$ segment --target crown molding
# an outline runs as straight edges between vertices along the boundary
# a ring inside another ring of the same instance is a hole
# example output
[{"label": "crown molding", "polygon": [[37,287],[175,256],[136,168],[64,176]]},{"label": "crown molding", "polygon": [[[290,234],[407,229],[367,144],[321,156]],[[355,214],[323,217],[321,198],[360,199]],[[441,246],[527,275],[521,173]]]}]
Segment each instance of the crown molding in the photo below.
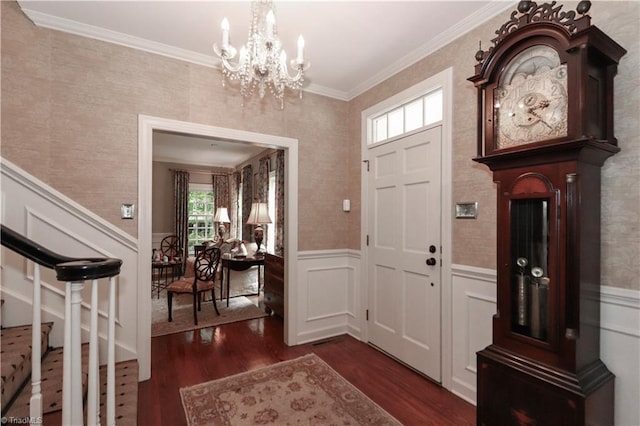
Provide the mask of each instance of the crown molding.
[{"label": "crown molding", "polygon": [[29,9],[23,9],[23,11],[32,22],[38,26],[111,43],[152,53],[196,64],[214,68],[218,68],[218,61],[211,55],[206,55],[133,36],[91,25],[46,14]]},{"label": "crown molding", "polygon": [[414,64],[458,38],[467,33],[506,10],[514,7],[515,3],[511,1],[493,0],[491,3],[475,12],[440,34],[435,38],[424,44],[417,49],[390,65],[380,70],[377,74],[363,82],[347,93],[347,100],[351,100]]},{"label": "crown molding", "polygon": [[[304,91],[345,101],[349,101],[405,69],[459,37],[487,21],[505,10],[513,7],[514,2],[509,1],[493,0],[492,2],[441,34],[435,39],[425,44],[399,60],[383,69],[351,90],[345,92],[312,83],[305,87]],[[23,12],[35,25],[76,35],[103,41],[208,67],[219,69],[219,61],[211,55],[202,54],[114,31],[46,14],[23,7]]]}]

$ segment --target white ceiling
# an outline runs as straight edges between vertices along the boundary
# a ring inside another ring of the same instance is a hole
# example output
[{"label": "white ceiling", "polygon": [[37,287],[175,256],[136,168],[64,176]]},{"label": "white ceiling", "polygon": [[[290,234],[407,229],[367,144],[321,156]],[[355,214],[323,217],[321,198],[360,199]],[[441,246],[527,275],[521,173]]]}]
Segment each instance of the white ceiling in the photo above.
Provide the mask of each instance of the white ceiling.
[{"label": "white ceiling", "polygon": [[155,131],[153,135],[153,160],[156,161],[177,163],[207,167],[220,167],[233,168],[257,155],[268,148],[237,142],[230,142],[215,138],[201,137],[189,135]]},{"label": "white ceiling", "polygon": [[[325,1],[275,1],[278,32],[289,57],[295,54],[297,36],[301,33],[305,39],[305,56],[312,64],[305,77],[307,84],[304,90],[344,100],[349,100],[410,65],[503,10],[514,7],[514,1],[489,0],[485,1]],[[20,5],[30,19],[38,25],[120,44],[217,68],[220,60],[212,53],[212,43],[220,41],[220,23],[224,16],[230,20],[230,42],[237,47],[246,43],[251,10],[249,1],[41,1],[19,0]],[[236,144],[222,144],[216,149],[218,159],[233,161],[240,153],[231,151],[227,160],[223,154],[225,145],[244,151],[246,147]],[[156,146],[154,141],[154,153],[169,158],[170,152],[162,153],[165,142]],[[209,140],[192,145],[211,147]],[[183,140],[181,146],[183,151],[191,144]],[[247,152],[245,159],[256,154]]]}]

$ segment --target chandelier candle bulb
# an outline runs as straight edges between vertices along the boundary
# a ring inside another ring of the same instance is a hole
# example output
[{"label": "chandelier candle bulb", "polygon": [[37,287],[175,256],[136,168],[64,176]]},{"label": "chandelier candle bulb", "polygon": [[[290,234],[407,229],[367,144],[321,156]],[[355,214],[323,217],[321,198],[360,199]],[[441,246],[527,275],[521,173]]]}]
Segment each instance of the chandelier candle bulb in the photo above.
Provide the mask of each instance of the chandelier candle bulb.
[{"label": "chandelier candle bulb", "polygon": [[303,58],[304,40],[303,36],[301,34],[298,39],[297,45],[298,49],[297,52],[297,59],[298,63],[302,64],[304,62]]},{"label": "chandelier candle bulb", "polygon": [[229,43],[229,23],[226,17],[222,20],[221,26],[222,32],[222,48],[225,49],[228,47]]},{"label": "chandelier candle bulb", "polygon": [[267,15],[266,18],[266,34],[268,39],[270,39],[273,37],[274,33],[275,16],[272,10],[270,10]]}]

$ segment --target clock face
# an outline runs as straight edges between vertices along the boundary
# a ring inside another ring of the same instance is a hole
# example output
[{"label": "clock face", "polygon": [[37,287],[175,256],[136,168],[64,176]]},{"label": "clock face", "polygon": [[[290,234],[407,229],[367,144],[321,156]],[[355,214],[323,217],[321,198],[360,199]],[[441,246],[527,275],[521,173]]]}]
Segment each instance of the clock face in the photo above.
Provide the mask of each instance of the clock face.
[{"label": "clock face", "polygon": [[536,45],[525,50],[512,59],[506,67],[494,94],[495,150],[567,136],[567,73],[566,64],[562,64],[556,51],[548,46]]}]

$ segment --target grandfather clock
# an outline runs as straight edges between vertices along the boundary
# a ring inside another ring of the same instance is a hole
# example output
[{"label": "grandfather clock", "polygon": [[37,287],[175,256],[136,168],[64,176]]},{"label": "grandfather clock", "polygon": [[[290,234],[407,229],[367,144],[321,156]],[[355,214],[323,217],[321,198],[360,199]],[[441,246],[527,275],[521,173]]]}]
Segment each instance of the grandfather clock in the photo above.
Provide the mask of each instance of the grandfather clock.
[{"label": "grandfather clock", "polygon": [[478,89],[478,156],[474,160],[490,167],[497,187],[497,312],[493,319],[493,343],[477,354],[478,377],[477,420],[478,425],[558,425],[613,424],[614,376],[600,359],[600,170],[606,159],[619,151],[613,130],[613,84],[618,62],[627,51],[590,23],[588,0],[580,2],[575,11],[563,11],[562,4],[521,1],[507,23],[499,29],[490,49],[476,52],[475,76],[468,78]]}]

